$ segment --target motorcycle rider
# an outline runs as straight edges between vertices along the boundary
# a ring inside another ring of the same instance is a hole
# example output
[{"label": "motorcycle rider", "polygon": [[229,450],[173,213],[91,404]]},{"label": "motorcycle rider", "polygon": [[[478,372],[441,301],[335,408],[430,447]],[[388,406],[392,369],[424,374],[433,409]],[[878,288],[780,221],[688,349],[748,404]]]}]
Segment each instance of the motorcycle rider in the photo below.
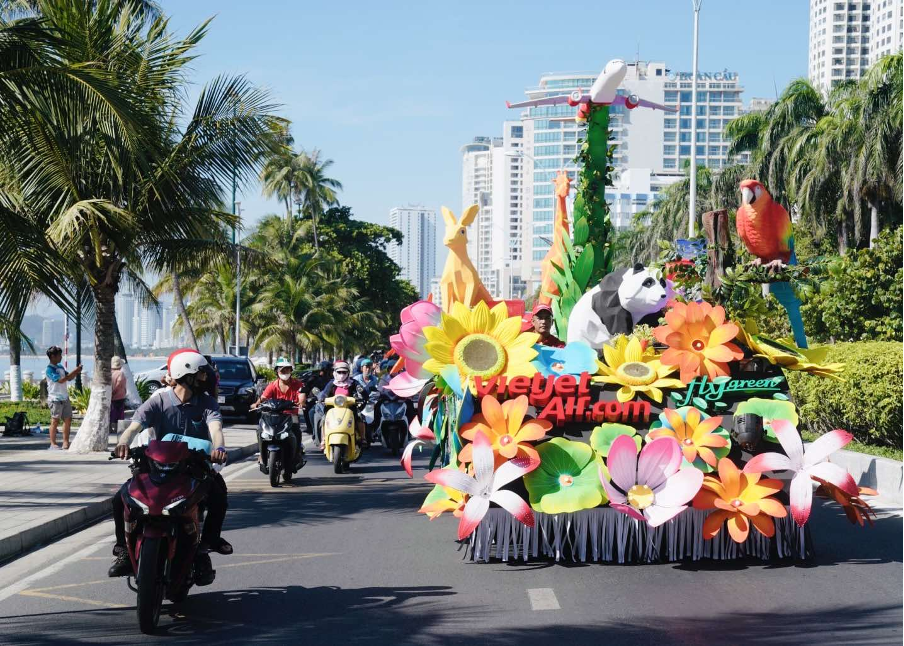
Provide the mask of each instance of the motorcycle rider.
[{"label": "motorcycle rider", "polygon": [[[300,408],[285,411],[293,416],[292,431],[297,441],[298,451],[296,460],[299,465],[305,464],[304,449],[298,417],[299,409],[304,405],[303,382],[292,376],[294,364],[284,357],[280,357],[274,365],[278,378],[267,385],[256,402],[251,405],[252,410],[258,408],[263,400],[270,399],[297,402]],[[259,431],[258,433],[259,449],[258,461],[262,466],[263,447]]]},{"label": "motorcycle rider", "polygon": [[323,390],[330,381],[333,366],[330,361],[323,361],[318,364],[316,373],[311,377],[305,380],[304,387],[302,394],[302,403],[306,409],[306,416],[305,420],[309,431],[312,435],[315,446],[319,445],[321,440],[319,428],[319,420],[322,413],[318,411],[317,400],[317,396],[312,394],[315,387],[319,392]]},{"label": "motorcycle rider", "polygon": [[[212,441],[211,462],[224,464],[227,458],[222,427],[222,419],[217,401],[205,392],[207,373],[203,368],[208,365],[206,359],[196,351],[182,349],[171,354],[168,363],[168,374],[174,385],[157,391],[137,409],[130,425],[121,435],[114,451],[117,458],[126,459],[129,453],[129,445],[134,435],[144,429],[153,427],[157,439],[173,433]],[[207,513],[195,562],[197,586],[210,585],[215,575],[208,552],[215,551],[221,554],[231,554],[234,548],[220,534],[228,505],[226,483],[218,472],[212,482],[206,499]],[[114,577],[134,574],[126,545],[122,494],[128,490],[130,479],[113,498],[113,506],[116,542],[113,550],[115,559],[107,575]]]},{"label": "motorcycle rider", "polygon": [[[352,396],[356,401],[356,435],[362,447],[366,448],[366,443],[363,422],[360,418],[360,412],[367,400],[367,395],[361,383],[351,378],[349,364],[345,361],[336,361],[333,366],[333,379],[328,382],[318,397],[318,408],[320,412],[317,422],[319,432],[325,410],[324,403],[327,398],[339,395]],[[325,449],[321,430],[319,434],[321,439],[320,450]]]},{"label": "motorcycle rider", "polygon": [[367,395],[377,386],[378,380],[374,373],[373,361],[369,358],[364,358],[361,362],[360,368],[361,369],[360,373],[354,376],[354,380],[358,382],[364,388]]}]

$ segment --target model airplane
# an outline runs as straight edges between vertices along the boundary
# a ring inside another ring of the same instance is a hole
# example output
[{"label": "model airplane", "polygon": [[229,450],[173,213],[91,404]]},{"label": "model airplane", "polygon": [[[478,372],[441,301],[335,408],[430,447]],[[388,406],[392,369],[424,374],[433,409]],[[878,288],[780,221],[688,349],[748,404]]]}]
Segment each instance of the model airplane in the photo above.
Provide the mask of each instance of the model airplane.
[{"label": "model airplane", "polygon": [[666,106],[642,99],[633,94],[629,95],[617,95],[617,89],[627,73],[627,67],[624,61],[619,59],[614,59],[608,63],[590,89],[589,93],[584,93],[579,89],[567,94],[548,97],[516,103],[505,102],[508,108],[517,108],[550,105],[567,104],[574,107],[582,104],[613,105],[623,105],[630,110],[640,107],[662,110],[668,112],[677,112],[675,108]]}]

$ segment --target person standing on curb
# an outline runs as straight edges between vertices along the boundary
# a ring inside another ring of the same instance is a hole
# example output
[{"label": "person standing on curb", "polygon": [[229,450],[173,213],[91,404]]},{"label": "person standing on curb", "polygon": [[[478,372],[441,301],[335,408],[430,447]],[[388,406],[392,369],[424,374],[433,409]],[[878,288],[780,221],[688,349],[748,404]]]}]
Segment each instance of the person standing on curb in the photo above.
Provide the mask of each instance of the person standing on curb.
[{"label": "person standing on curb", "polygon": [[112,396],[110,415],[110,419],[112,432],[117,432],[117,422],[125,418],[125,412],[127,393],[127,389],[126,378],[122,371],[122,359],[118,356],[113,356],[111,360],[112,378]]},{"label": "person standing on curb", "polygon": [[62,450],[68,450],[70,443],[70,433],[72,418],[72,408],[68,390],[68,382],[72,381],[82,370],[82,365],[76,366],[72,372],[67,372],[61,363],[62,359],[62,350],[57,346],[51,346],[47,351],[49,362],[45,372],[48,392],[48,402],[51,413],[51,421],[49,434],[50,450],[57,450],[56,439],[56,433],[60,420],[63,419],[63,439]]}]

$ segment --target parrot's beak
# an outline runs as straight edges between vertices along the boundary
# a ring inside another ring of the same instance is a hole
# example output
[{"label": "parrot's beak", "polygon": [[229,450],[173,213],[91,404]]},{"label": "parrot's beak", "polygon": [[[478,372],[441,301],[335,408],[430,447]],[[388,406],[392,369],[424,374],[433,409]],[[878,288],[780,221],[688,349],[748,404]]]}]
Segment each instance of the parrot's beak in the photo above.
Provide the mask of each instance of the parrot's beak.
[{"label": "parrot's beak", "polygon": [[745,187],[741,189],[742,199],[742,204],[745,205],[751,204],[755,199],[755,193],[749,188]]}]

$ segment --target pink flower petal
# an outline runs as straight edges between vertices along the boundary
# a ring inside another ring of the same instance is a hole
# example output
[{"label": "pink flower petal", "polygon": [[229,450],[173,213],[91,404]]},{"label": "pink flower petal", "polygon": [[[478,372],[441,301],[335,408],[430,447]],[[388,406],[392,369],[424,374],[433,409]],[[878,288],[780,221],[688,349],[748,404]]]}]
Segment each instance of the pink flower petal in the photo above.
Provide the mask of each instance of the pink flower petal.
[{"label": "pink flower petal", "polygon": [[807,473],[801,471],[792,479],[790,489],[790,504],[792,516],[797,524],[802,528],[808,520],[811,511],[813,492],[813,482]]},{"label": "pink flower petal", "polygon": [[493,479],[492,491],[496,492],[502,487],[532,471],[539,465],[539,461],[536,461],[524,458],[515,458],[503,463],[495,472]]},{"label": "pink flower petal", "polygon": [[802,441],[798,432],[792,423],[787,420],[774,419],[771,426],[781,445],[790,461],[791,469],[796,471],[802,469],[804,451]]},{"label": "pink flower petal", "polygon": [[435,441],[435,436],[432,430],[428,427],[422,426],[418,418],[416,417],[412,419],[409,425],[409,433],[415,438],[426,441]]},{"label": "pink flower petal", "polygon": [[658,489],[654,489],[654,506],[673,507],[686,505],[699,491],[703,482],[703,472],[694,467],[685,467],[667,479]]},{"label": "pink flower petal", "polygon": [[623,504],[627,502],[626,495],[617,490],[610,482],[609,480],[604,477],[602,469],[599,472],[599,477],[610,503],[619,503]]},{"label": "pink flower petal", "polygon": [[859,496],[859,489],[857,483],[850,474],[844,468],[839,465],[827,462],[824,462],[810,467],[805,471],[811,476],[815,476],[820,478],[835,485],[850,495]]},{"label": "pink flower petal", "polygon": [[428,380],[426,379],[417,379],[407,372],[403,372],[396,375],[392,378],[387,386],[390,390],[400,397],[405,398],[415,397],[419,394]]},{"label": "pink flower petal", "polygon": [[406,308],[410,310],[411,321],[421,329],[428,326],[438,326],[441,321],[441,308],[431,302],[425,301],[419,301]]},{"label": "pink flower petal", "polygon": [[847,431],[839,430],[834,430],[817,438],[814,442],[807,446],[804,458],[804,466],[811,466],[819,463],[826,459],[832,453],[842,448],[852,441],[853,435]]},{"label": "pink flower petal", "polygon": [[682,460],[682,453],[676,439],[664,437],[652,441],[644,446],[638,459],[637,468],[637,483],[645,484],[654,490],[678,470]]},{"label": "pink flower petal", "polygon": [[443,468],[445,469],[435,469],[427,473],[424,477],[427,481],[454,489],[473,496],[478,496],[479,488],[475,479],[455,469]]},{"label": "pink flower petal", "polygon": [[478,430],[473,441],[472,456],[472,463],[474,467],[475,478],[478,490],[484,489],[492,484],[494,467],[495,462],[492,449],[492,445],[486,434]]},{"label": "pink flower petal", "polygon": [[420,443],[417,441],[413,441],[408,443],[401,457],[400,463],[410,478],[413,477],[412,466],[413,449]]},{"label": "pink flower petal", "polygon": [[792,465],[790,460],[787,456],[777,453],[771,452],[757,455],[752,458],[743,468],[743,472],[751,474],[762,473],[769,471],[779,471],[792,470]]},{"label": "pink flower petal", "polygon": [[517,519],[521,523],[529,527],[534,527],[535,522],[532,511],[525,501],[514,492],[506,490],[495,491],[489,499],[505,509]]},{"label": "pink flower petal", "polygon": [[[688,507],[685,505],[674,507],[665,507],[655,504],[645,508],[643,512],[650,527],[657,527],[672,519]],[[701,471],[694,469],[696,471],[702,475]]]},{"label": "pink flower petal", "polygon": [[646,518],[631,506],[629,505],[613,503],[610,502],[610,506],[614,509],[631,517],[643,522],[646,522]]},{"label": "pink flower petal", "polygon": [[461,540],[470,535],[479,524],[486,514],[489,507],[489,499],[481,496],[473,495],[468,501],[465,506],[460,522],[458,532],[458,539]]},{"label": "pink flower petal", "polygon": [[607,459],[607,466],[612,482],[625,491],[637,483],[636,477],[637,455],[637,447],[633,438],[626,435],[620,435],[612,442]]}]

